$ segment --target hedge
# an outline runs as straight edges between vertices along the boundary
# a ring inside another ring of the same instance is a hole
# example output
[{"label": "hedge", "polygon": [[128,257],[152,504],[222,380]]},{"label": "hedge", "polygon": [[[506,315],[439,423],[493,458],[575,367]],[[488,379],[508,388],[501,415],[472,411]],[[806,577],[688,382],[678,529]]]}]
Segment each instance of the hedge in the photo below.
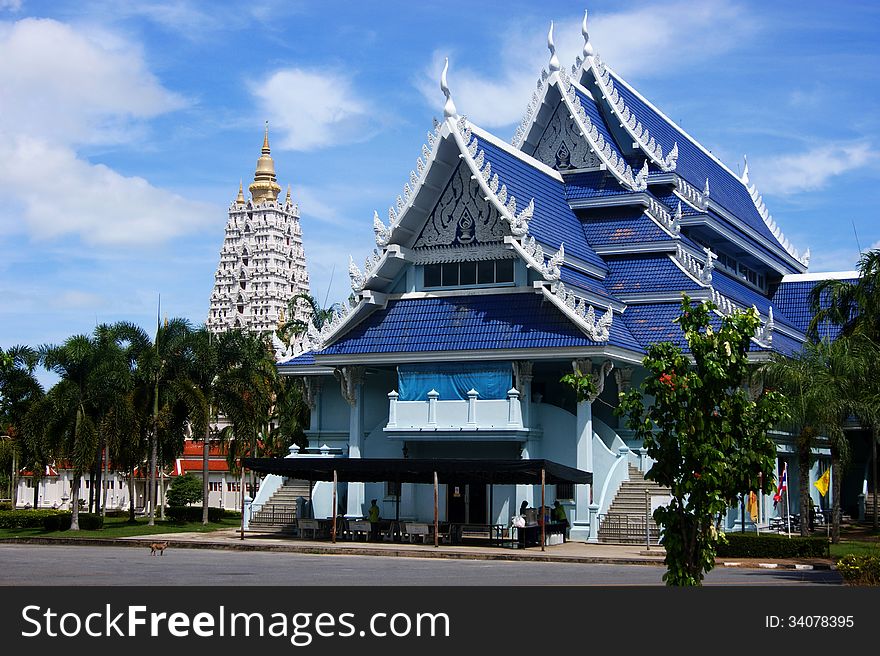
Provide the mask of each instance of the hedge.
[{"label": "hedge", "polygon": [[12,507],[12,503],[10,502],[0,502],[0,511],[8,511],[13,509]]},{"label": "hedge", "polygon": [[45,518],[64,514],[65,512],[51,509],[21,509],[17,510],[0,511],[0,528],[8,529],[31,528],[43,528]]},{"label": "hedge", "polygon": [[[44,530],[48,532],[57,531],[65,531],[70,529],[73,515],[69,512],[59,512],[58,514],[50,516],[44,518],[43,525]],[[104,518],[98,514],[89,514],[80,512],[78,517],[79,527],[82,530],[98,530],[103,528],[103,524]]]},{"label": "hedge", "polygon": [[731,532],[726,534],[726,544],[719,544],[716,555],[720,557],[769,558],[791,558],[802,557],[825,558],[829,557],[829,543],[826,537],[806,537],[794,536],[790,538],[784,535]]},{"label": "hedge", "polygon": [[[166,517],[172,521],[184,523],[187,522],[201,522],[203,510],[201,506],[170,506],[166,508]],[[219,522],[230,515],[223,508],[208,507],[208,516],[209,522]]]},{"label": "hedge", "polygon": [[837,561],[837,568],[846,583],[850,585],[865,586],[880,586],[880,555],[856,555],[850,554]]}]

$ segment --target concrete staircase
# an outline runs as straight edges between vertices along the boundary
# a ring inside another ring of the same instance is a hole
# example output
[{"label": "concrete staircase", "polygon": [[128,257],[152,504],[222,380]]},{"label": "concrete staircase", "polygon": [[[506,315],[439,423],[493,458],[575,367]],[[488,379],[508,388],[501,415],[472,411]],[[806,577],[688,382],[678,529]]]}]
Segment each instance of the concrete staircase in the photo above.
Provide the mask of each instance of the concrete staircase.
[{"label": "concrete staircase", "polygon": [[[623,481],[608,511],[601,516],[598,534],[599,542],[604,543],[645,544],[646,540],[645,518],[646,514],[646,489],[653,496],[670,496],[670,490],[661,486],[655,482],[646,480],[642,472],[630,464],[628,470],[629,480]],[[652,518],[649,522],[650,539],[652,544],[657,544],[659,539],[659,528]]]},{"label": "concrete staircase", "polygon": [[253,513],[248,526],[250,531],[265,533],[280,532],[293,532],[296,526],[297,510],[297,500],[300,496],[307,501],[309,497],[309,482],[304,480],[286,478],[283,484],[261,508]]}]

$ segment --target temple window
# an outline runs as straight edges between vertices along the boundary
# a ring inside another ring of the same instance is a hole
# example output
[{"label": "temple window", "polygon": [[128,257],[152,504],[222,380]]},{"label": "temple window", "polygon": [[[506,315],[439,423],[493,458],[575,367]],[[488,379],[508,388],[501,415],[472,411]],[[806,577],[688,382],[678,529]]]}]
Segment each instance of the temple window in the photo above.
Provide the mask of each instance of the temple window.
[{"label": "temple window", "polygon": [[476,262],[457,262],[437,264],[429,264],[424,266],[424,287],[450,287],[514,283],[514,260],[506,260],[492,260]]}]

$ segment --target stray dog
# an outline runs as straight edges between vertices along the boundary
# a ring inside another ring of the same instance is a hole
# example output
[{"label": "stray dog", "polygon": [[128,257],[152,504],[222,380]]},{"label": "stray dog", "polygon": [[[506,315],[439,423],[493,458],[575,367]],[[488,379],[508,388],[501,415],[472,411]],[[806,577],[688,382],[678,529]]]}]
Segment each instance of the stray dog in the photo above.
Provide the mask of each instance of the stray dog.
[{"label": "stray dog", "polygon": [[164,556],[164,551],[168,546],[170,544],[167,541],[163,542],[150,543],[150,547],[151,551],[150,555],[153,556],[158,552],[158,554]]}]

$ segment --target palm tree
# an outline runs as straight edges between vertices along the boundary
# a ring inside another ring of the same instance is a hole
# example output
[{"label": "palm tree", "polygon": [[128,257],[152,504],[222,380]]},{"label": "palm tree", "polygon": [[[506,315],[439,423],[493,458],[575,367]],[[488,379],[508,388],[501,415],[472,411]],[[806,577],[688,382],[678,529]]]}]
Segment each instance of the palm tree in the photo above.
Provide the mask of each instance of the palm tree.
[{"label": "palm tree", "polygon": [[6,351],[0,350],[0,432],[8,437],[4,442],[3,471],[7,465],[11,466],[10,486],[11,490],[10,497],[15,508],[17,494],[16,475],[19,462],[25,462],[22,458],[26,453],[27,447],[23,441],[23,423],[28,410],[45,395],[44,391],[34,374],[35,369],[39,362],[39,355],[36,350],[24,345],[16,345]]},{"label": "palm tree", "polygon": [[[322,308],[315,297],[307,293],[298,293],[289,299],[288,304],[287,321],[281,320],[275,333],[281,341],[289,345],[294,338],[305,333],[311,322],[316,328],[321,329],[325,323],[333,318],[337,307],[333,305],[327,308]],[[301,308],[305,308],[307,316],[305,320],[295,318]]]},{"label": "palm tree", "polygon": [[[880,249],[874,249],[861,254],[858,264],[859,275],[855,282],[836,280],[822,281],[815,286],[811,294],[811,308],[814,314],[807,333],[814,339],[818,337],[821,328],[830,324],[838,327],[844,336],[860,335],[869,340],[876,346],[880,347]],[[862,400],[860,418],[871,428],[873,496],[873,530],[878,531],[877,445],[880,440],[880,412],[875,371],[871,370],[871,378],[874,384],[858,388]]]},{"label": "palm tree", "polygon": [[132,324],[117,327],[131,345],[131,354],[137,362],[135,378],[137,386],[135,407],[146,417],[149,457],[146,501],[149,505],[149,525],[155,525],[155,513],[158,500],[156,477],[160,466],[159,457],[160,444],[164,441],[166,447],[163,451],[166,455],[182,448],[183,432],[186,419],[186,407],[176,393],[180,383],[192,369],[193,355],[190,337],[192,332],[188,320],[181,318],[173,318],[157,325],[155,337],[152,341],[144,330]]},{"label": "palm tree", "polygon": [[38,418],[31,418],[31,428],[35,438],[41,438],[55,456],[66,459],[73,470],[71,497],[72,517],[71,530],[78,530],[79,488],[83,472],[93,464],[96,452],[103,439],[102,432],[110,427],[103,424],[114,405],[119,394],[124,392],[127,383],[125,361],[122,351],[107,326],[98,326],[94,336],[76,335],[69,338],[61,345],[40,347],[40,357],[44,366],[58,375],[61,379],[50,390],[40,407],[42,426],[37,426]]}]

